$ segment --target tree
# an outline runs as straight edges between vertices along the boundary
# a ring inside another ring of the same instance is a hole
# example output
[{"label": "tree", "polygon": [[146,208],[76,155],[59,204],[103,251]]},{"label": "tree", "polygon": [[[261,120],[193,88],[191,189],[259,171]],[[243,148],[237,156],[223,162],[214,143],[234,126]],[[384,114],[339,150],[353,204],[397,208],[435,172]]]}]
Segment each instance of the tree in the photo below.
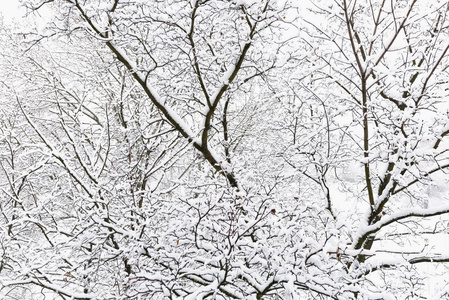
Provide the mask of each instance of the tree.
[{"label": "tree", "polygon": [[[3,67],[9,78],[3,79],[2,128],[0,140],[2,216],[0,281],[3,298],[143,299],[147,298],[218,299],[418,299],[430,292],[425,280],[438,278],[439,268],[427,274],[418,265],[445,267],[449,255],[439,252],[432,236],[444,237],[449,207],[443,199],[447,165],[447,92],[444,85],[447,80],[447,3],[422,4],[415,1],[390,2],[323,1],[296,6],[290,1],[64,1],[25,1],[32,11],[51,6],[54,16],[45,31],[23,32],[19,35],[4,31],[2,48],[15,49],[25,45],[25,53],[3,52]],[[431,290],[435,299],[447,296],[446,280],[439,278],[440,288]]]}]

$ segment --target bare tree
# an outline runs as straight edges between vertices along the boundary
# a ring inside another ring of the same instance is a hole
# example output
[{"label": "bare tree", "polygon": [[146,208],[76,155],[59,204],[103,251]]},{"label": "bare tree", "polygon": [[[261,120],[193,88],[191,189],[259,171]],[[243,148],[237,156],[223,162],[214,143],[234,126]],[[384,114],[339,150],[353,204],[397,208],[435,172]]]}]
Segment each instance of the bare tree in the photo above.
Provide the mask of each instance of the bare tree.
[{"label": "bare tree", "polygon": [[[440,0],[428,5],[414,1],[320,1],[298,5],[291,1],[220,1],[216,0],[120,1],[24,1],[32,13],[47,7],[53,12],[47,28],[13,34],[5,29],[2,38],[2,68],[8,76],[2,80],[2,126],[0,133],[2,228],[1,234],[0,295],[6,299],[149,299],[404,299],[443,298],[448,295],[447,280],[438,276],[449,257],[437,243],[447,232],[446,180],[448,119],[447,114],[447,3]],[[431,290],[430,278],[440,286]],[[23,54],[13,50],[26,46]]]},{"label": "bare tree", "polygon": [[[367,203],[366,213],[357,215],[359,229],[352,235],[351,248],[361,252],[356,261],[367,269],[363,276],[383,269],[394,270],[394,257],[398,257],[397,265],[402,265],[404,261],[411,265],[426,262],[447,262],[448,256],[440,250],[432,251],[428,241],[432,234],[439,235],[446,230],[444,219],[434,218],[449,212],[443,194],[438,192],[444,186],[447,161],[445,137],[447,133],[447,107],[444,102],[447,94],[443,87],[447,77],[447,3],[443,1],[425,5],[416,1],[330,1],[325,4],[311,5],[313,13],[331,20],[322,27],[313,19],[304,19],[310,27],[308,41],[317,40],[322,44],[317,52],[321,62],[314,77],[322,77],[327,84],[335,86],[335,92],[325,94],[328,101],[337,101],[351,107],[345,114],[350,122],[351,129],[347,130],[346,122],[336,121],[341,133],[353,141],[363,158],[348,161],[352,164],[357,160],[362,166],[364,183],[359,197]],[[388,253],[387,263],[373,254],[363,254],[364,249]],[[410,250],[403,246],[398,249],[395,241],[404,246],[404,240],[418,244]],[[424,292],[415,291],[411,292],[411,297],[422,297]],[[342,186],[349,185],[339,181]]]}]

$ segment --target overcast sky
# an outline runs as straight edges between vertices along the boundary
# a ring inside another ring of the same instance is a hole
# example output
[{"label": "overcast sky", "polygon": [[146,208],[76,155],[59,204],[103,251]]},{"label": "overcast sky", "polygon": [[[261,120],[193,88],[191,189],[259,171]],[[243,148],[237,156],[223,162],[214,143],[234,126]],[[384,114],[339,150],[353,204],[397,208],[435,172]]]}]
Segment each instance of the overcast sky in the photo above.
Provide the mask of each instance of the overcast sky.
[{"label": "overcast sky", "polygon": [[20,6],[19,0],[0,0],[0,12],[3,16],[5,19],[5,21],[9,22],[14,18],[19,18],[24,14],[25,10],[18,7]]}]

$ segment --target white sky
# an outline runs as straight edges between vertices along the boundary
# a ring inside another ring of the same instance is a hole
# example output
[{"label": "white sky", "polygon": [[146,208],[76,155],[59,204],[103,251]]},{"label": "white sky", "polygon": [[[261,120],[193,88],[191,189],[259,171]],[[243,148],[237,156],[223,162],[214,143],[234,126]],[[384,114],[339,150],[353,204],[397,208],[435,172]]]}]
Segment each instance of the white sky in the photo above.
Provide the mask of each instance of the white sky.
[{"label": "white sky", "polygon": [[20,6],[19,0],[0,0],[0,12],[3,16],[5,21],[7,22],[11,22],[14,18],[19,19],[22,17],[25,12],[24,8],[19,8]]}]

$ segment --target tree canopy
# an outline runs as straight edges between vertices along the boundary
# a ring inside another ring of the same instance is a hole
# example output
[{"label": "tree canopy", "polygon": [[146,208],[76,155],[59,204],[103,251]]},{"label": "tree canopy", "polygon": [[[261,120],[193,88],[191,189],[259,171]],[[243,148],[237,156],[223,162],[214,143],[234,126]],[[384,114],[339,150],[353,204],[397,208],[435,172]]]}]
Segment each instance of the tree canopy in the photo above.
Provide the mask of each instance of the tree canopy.
[{"label": "tree canopy", "polygon": [[412,0],[321,0],[315,1],[269,0],[23,0],[30,17],[44,16],[37,27],[30,23],[2,26],[0,40],[0,186],[0,299],[443,299],[449,296],[448,254],[449,85],[449,3],[445,0],[422,1]]}]

